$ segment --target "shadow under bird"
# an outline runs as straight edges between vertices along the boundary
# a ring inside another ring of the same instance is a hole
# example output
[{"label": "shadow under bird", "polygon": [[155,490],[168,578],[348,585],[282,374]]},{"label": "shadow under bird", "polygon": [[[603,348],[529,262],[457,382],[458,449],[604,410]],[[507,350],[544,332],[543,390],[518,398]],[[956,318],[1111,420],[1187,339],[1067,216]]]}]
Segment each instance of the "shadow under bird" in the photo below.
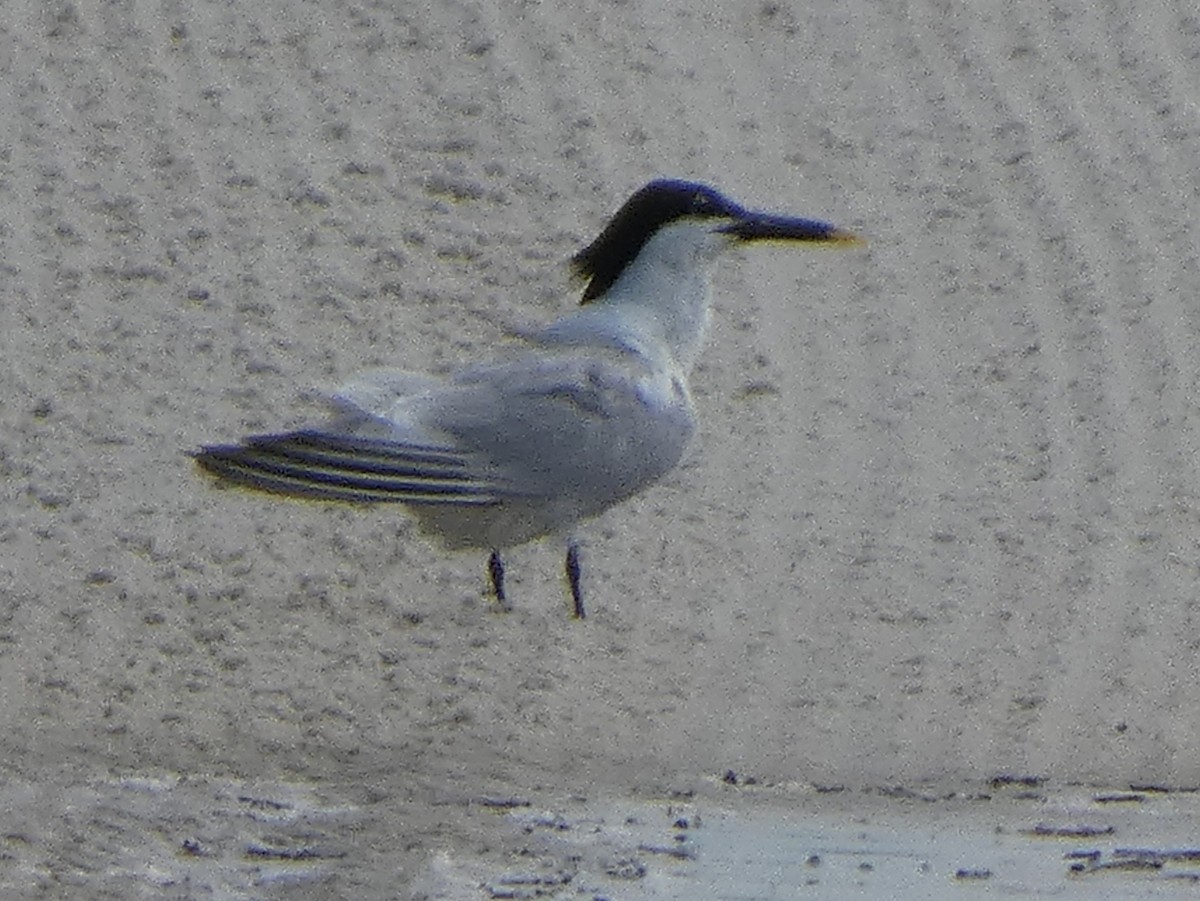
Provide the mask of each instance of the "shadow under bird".
[{"label": "shadow under bird", "polygon": [[501,550],[551,534],[567,539],[566,569],[576,616],[584,617],[579,550],[571,529],[655,483],[679,464],[696,430],[696,413],[687,382],[709,323],[710,272],[723,250],[751,242],[860,243],[853,233],[822,221],[747,210],[704,184],[657,179],[634,193],[593,241],[572,258],[573,269],[585,282],[581,307],[529,336],[521,350],[490,362],[466,364],[445,377],[388,369],[363,372],[331,397],[333,416],[323,424],[296,431],[247,437],[238,444],[205,446],[193,456],[204,470],[241,486],[297,497],[364,504],[395,502],[408,506],[425,532],[438,536],[449,549],[489,549],[488,575],[497,601],[508,610]]}]

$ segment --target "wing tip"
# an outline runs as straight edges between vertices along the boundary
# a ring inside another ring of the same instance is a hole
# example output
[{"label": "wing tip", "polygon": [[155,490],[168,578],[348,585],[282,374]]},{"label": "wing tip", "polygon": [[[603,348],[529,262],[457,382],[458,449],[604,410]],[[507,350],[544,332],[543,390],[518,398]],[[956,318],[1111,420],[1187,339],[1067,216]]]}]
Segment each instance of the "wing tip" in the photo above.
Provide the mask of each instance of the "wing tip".
[{"label": "wing tip", "polygon": [[469,471],[462,459],[450,456],[450,449],[412,446],[406,448],[374,439],[361,439],[312,429],[293,432],[247,436],[241,443],[205,445],[188,453],[200,469],[220,484],[289,497],[366,504],[397,502],[412,505],[488,506],[503,502],[512,492]]}]

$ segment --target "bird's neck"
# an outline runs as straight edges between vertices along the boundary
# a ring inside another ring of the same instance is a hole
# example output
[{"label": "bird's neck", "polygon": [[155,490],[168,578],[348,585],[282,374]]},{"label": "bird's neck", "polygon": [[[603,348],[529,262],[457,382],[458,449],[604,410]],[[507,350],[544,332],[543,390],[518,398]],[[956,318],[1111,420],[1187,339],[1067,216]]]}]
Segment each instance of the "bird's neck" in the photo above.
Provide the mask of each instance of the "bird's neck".
[{"label": "bird's neck", "polygon": [[658,340],[677,364],[689,372],[702,347],[710,318],[710,283],[713,266],[723,244],[706,233],[681,229],[670,229],[651,239],[606,293],[595,301],[596,305],[611,307],[630,320],[630,325],[648,333],[647,337]]}]

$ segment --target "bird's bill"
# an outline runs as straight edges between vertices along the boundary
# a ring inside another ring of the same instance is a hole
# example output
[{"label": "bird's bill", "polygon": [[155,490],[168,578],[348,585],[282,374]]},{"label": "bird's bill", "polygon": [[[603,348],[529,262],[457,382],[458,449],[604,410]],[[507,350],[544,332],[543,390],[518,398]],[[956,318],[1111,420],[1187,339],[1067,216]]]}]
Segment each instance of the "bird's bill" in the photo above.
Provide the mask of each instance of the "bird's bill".
[{"label": "bird's bill", "polygon": [[733,222],[717,230],[743,241],[802,241],[818,243],[832,243],[847,246],[860,245],[866,243],[856,233],[824,221],[762,213],[747,212]]}]

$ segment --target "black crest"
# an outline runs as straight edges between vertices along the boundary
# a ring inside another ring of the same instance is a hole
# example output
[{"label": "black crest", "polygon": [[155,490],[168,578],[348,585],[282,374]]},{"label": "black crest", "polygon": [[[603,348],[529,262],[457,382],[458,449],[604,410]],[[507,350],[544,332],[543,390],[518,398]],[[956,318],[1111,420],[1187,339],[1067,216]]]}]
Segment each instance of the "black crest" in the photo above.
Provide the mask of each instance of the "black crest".
[{"label": "black crest", "polygon": [[651,182],[634,193],[613,217],[595,240],[571,258],[575,273],[588,280],[581,303],[587,303],[603,295],[638,254],[649,239],[663,226],[683,218],[723,218],[738,217],[743,210],[709,186],[699,183],[665,179]]}]

